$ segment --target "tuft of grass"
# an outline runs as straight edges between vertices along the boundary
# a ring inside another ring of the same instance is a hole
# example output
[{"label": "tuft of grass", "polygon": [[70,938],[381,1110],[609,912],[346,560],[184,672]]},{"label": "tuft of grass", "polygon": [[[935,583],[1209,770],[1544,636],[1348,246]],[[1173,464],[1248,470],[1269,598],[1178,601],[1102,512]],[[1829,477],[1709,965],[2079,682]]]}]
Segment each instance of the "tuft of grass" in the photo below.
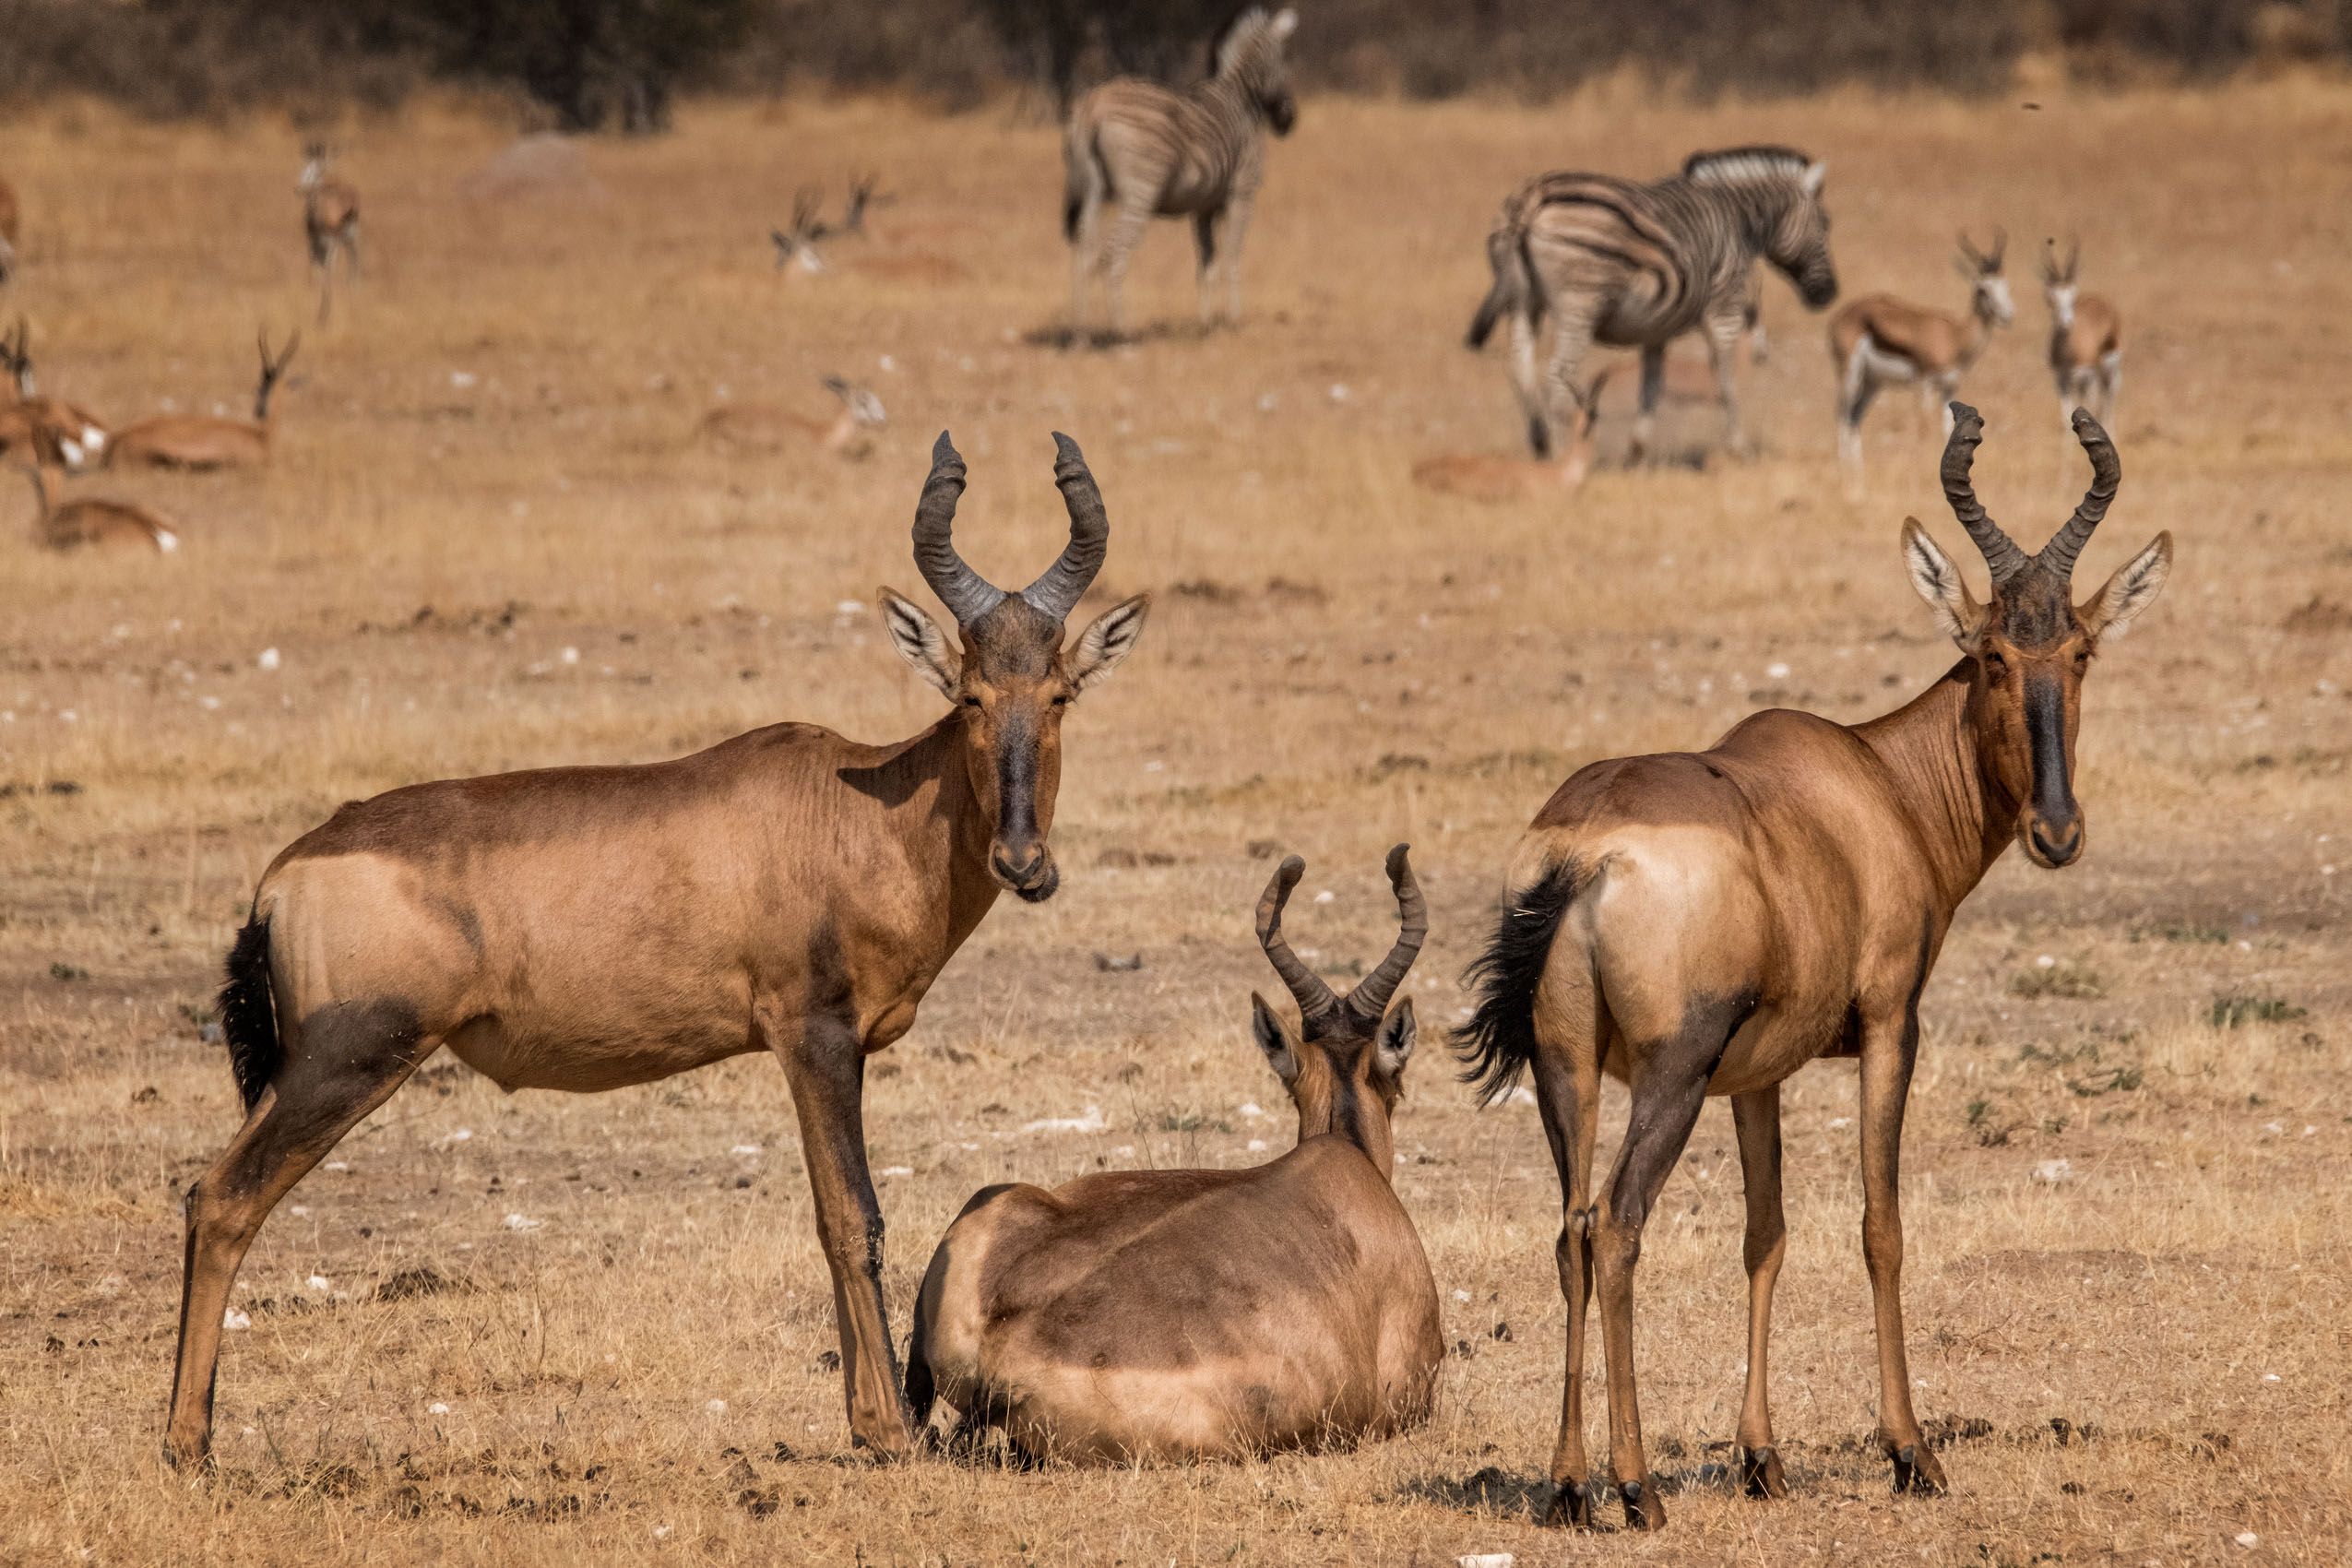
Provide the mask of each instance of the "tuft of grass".
[{"label": "tuft of grass", "polygon": [[2009,988],[2011,993],[2025,999],[2057,998],[2075,1000],[2097,1000],[2105,995],[2104,982],[2096,971],[2067,962],[2061,962],[2050,968],[2028,968],[2013,977]]},{"label": "tuft of grass", "polygon": [[2237,1028],[2247,1023],[2281,1023],[2300,1019],[2308,1016],[2308,1010],[2277,997],[2226,993],[2215,997],[2208,1012],[2208,1024],[2214,1028]]}]

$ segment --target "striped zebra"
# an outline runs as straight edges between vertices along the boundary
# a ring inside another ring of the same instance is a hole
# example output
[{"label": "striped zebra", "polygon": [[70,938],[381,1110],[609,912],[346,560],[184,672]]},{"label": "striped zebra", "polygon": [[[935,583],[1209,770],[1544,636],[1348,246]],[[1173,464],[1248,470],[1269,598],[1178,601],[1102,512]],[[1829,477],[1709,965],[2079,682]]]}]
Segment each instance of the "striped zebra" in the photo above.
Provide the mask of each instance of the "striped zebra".
[{"label": "striped zebra", "polygon": [[[1075,105],[1065,133],[1064,232],[1073,248],[1071,327],[1084,330],[1087,279],[1096,272],[1105,275],[1109,329],[1115,338],[1122,329],[1121,288],[1129,260],[1147,221],[1154,216],[1192,218],[1198,254],[1201,321],[1213,321],[1213,287],[1220,263],[1230,289],[1227,320],[1238,321],[1241,311],[1240,254],[1264,171],[1266,126],[1284,136],[1293,127],[1296,112],[1283,51],[1299,20],[1294,11],[1251,7],[1229,25],[1213,48],[1210,78],[1182,92],[1136,77],[1118,77],[1090,89]],[[1115,202],[1116,213],[1106,233],[1098,231],[1100,208]]]},{"label": "striped zebra", "polygon": [[[1529,441],[1538,457],[1549,456],[1554,417],[1565,407],[1583,360],[1594,344],[1641,349],[1643,374],[1634,450],[1647,450],[1663,379],[1665,349],[1676,336],[1698,329],[1707,339],[1731,447],[1744,445],[1734,382],[1735,350],[1748,325],[1751,279],[1759,257],[1788,276],[1810,308],[1823,309],[1837,293],[1821,195],[1826,166],[1786,147],[1751,147],[1692,155],[1678,176],[1646,184],[1585,172],[1550,172],[1525,184],[1507,200],[1487,243],[1494,280],[1467,335],[1470,348],[1481,348],[1499,321],[1510,317],[1513,378],[1525,411]],[[1549,362],[1539,383],[1537,366],[1537,333],[1547,315],[1552,324]]]}]

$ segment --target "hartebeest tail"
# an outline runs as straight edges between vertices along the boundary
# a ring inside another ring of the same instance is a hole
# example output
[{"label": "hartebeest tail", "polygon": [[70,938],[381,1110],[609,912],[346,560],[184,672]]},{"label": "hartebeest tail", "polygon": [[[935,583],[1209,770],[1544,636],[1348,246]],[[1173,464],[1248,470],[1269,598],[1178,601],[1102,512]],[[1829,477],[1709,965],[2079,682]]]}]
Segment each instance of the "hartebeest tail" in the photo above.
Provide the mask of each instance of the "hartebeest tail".
[{"label": "hartebeest tail", "polygon": [[1088,1176],[1051,1191],[1020,1184],[986,1188],[967,1205],[935,1252],[919,1297],[908,1378],[917,1420],[942,1396],[962,1413],[961,1434],[1000,1425],[1021,1455],[1112,1463],[1230,1457],[1381,1436],[1425,1419],[1443,1349],[1435,1289],[1417,1233],[1390,1185],[1395,1156],[1390,1121],[1417,1032],[1410,1001],[1394,999],[1427,934],[1427,909],[1401,844],[1387,858],[1401,928],[1390,954],[1341,997],[1289,946],[1281,913],[1304,868],[1295,855],[1282,861],[1257,905],[1259,943],[1301,1011],[1297,1027],[1253,993],[1253,1035],[1297,1110],[1298,1145],[1283,1157],[1247,1170],[1120,1171]]},{"label": "hartebeest tail", "polygon": [[866,745],[808,724],[774,724],[681,759],[637,766],[555,768],[414,785],[345,806],[271,861],[231,955],[220,1004],[244,1124],[186,1195],[186,1268],[166,1455],[179,1461],[207,1455],[222,1317],[240,1262],[272,1207],[332,1146],[443,1045],[503,1087],[597,1090],[645,1083],[747,1051],[772,1051],[787,1075],[834,1293],[852,1442],[891,1455],[910,1445],[881,1285],[883,1226],[861,1131],[863,1060],[906,1034],[928,989],[1004,890],[1038,902],[1059,885],[1050,845],[1067,707],[1133,649],[1147,608],[1141,598],[1113,606],[1072,640],[1065,625],[1105,561],[1111,527],[1100,492],[1075,443],[1057,434],[1054,477],[1069,517],[1069,540],[1054,564],[1019,592],[1000,590],[962,562],[951,536],[966,466],[943,433],[915,511],[914,560],[953,619],[961,647],[920,607],[885,588],[883,612],[895,647],[951,705],[921,733],[888,745]]},{"label": "hartebeest tail", "polygon": [[[2076,560],[2119,490],[2120,467],[2104,430],[2079,410],[2073,424],[2094,469],[2084,501],[2037,555],[2025,555],[1978,504],[1969,472],[1981,422],[1958,404],[1941,476],[1953,511],[1986,560],[1992,595],[1980,603],[1915,519],[1902,530],[1906,569],[1964,658],[1907,706],[1855,727],[1786,709],[1752,715],[1708,751],[1596,762],[1566,780],[1535,818],[1510,865],[1495,934],[1469,973],[1477,1004],[1455,1043],[1487,1099],[1529,1072],[1561,1183],[1563,1214],[1554,1256],[1567,1313],[1562,1420],[1550,1467],[1552,1519],[1589,1524],[1595,1497],[1583,1425],[1586,1303],[1598,1296],[1607,1369],[1610,1467],[1632,1526],[1655,1528],[1665,1515],[1644,1449],[1633,1365],[1633,1277],[1645,1220],[1708,1096],[1730,1096],[1748,1205],[1749,1322],[1746,1389],[1738,1428],[1741,1480],[1757,1496],[1786,1490],[1766,1401],[1769,1308],[1786,1245],[1780,1198],[1779,1083],[1818,1055],[1859,1056],[1864,1243],[1879,1343],[1879,1438],[1900,1490],[1940,1491],[1945,1482],[1913,1408],[1900,1303],[1899,1133],[1919,1037],[1918,1000],[1957,906],[2013,841],[2045,868],[2072,864],[2086,840],[2072,778],[2082,681],[2095,651],[2154,600],[2172,557],[2163,534],[2079,606],[2070,589]],[[1592,1181],[1603,1073],[1631,1085],[1628,1127],[1605,1182]]]}]

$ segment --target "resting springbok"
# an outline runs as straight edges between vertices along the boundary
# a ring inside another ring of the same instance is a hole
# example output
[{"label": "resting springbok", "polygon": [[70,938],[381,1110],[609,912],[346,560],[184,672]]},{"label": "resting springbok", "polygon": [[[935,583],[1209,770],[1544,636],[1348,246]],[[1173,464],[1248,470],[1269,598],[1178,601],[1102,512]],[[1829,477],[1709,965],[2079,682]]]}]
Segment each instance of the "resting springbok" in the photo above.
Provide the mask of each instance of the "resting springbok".
[{"label": "resting springbok", "polygon": [[1615,366],[1596,374],[1586,386],[1571,389],[1574,406],[1565,441],[1557,457],[1538,457],[1487,453],[1444,453],[1418,461],[1411,469],[1412,481],[1422,489],[1486,505],[1569,495],[1581,488],[1590,471],[1599,397]]},{"label": "resting springbok", "polygon": [[909,1401],[920,1424],[939,1395],[961,1411],[960,1436],[996,1424],[1020,1455],[1111,1463],[1229,1458],[1387,1435],[1427,1418],[1443,1348],[1436,1289],[1414,1225],[1393,1192],[1391,1118],[1417,1032],[1410,999],[1389,1004],[1426,936],[1426,909],[1401,844],[1387,858],[1403,928],[1389,956],[1342,999],[1292,953],[1280,932],[1280,913],[1304,866],[1296,855],[1283,861],[1257,906],[1259,941],[1301,1010],[1297,1029],[1253,992],[1253,1034],[1298,1110],[1298,1143],[1289,1154],[1254,1169],[1116,1171],[1080,1178],[1051,1192],[1026,1184],[993,1185],[974,1195],[941,1241],[921,1287],[909,1354]]},{"label": "resting springbok", "polygon": [[809,445],[820,451],[853,459],[862,458],[872,451],[872,433],[884,427],[886,418],[882,403],[870,389],[851,385],[839,376],[827,376],[821,385],[842,403],[839,412],[831,421],[766,405],[728,405],[709,411],[697,425],[697,434],[705,443],[729,452],[773,454],[791,445]]},{"label": "resting springbok", "polygon": [[58,505],[53,505],[52,491],[55,480],[40,460],[36,445],[32,458],[24,465],[37,497],[35,537],[43,547],[62,551],[89,547],[103,549],[137,548],[166,554],[176,551],[180,543],[180,526],[163,513],[139,504],[101,498],[81,498]]},{"label": "resting springbok", "polygon": [[39,395],[30,348],[29,324],[20,315],[9,338],[0,339],[0,368],[7,371],[16,399],[15,406],[40,432],[68,469],[77,471],[101,459],[111,436],[105,424],[85,408],[57,397]]},{"label": "resting springbok", "polygon": [[[1958,238],[1957,269],[1972,289],[1967,321],[1883,293],[1858,299],[1837,312],[1829,325],[1830,349],[1840,377],[1837,403],[1839,450],[1850,487],[1859,481],[1862,457],[1860,422],[1874,395],[1884,386],[1911,383],[1919,386],[1922,409],[1950,401],[1961,379],[1984,351],[1995,328],[2009,325],[2014,318],[2013,302],[2002,270],[2007,235],[1997,229],[1992,250],[1979,253],[1964,232]],[[1948,436],[1952,419],[1948,406],[1943,420]]]},{"label": "resting springbok", "polygon": [[2095,407],[2101,423],[2111,424],[2121,375],[2120,317],[2114,306],[2104,298],[2078,294],[2079,242],[2071,237],[2063,264],[2059,261],[2054,240],[2046,240],[2040,262],[2041,275],[2051,316],[2049,360],[2061,401],[2062,416],[2073,406]]},{"label": "resting springbok", "polygon": [[291,333],[282,350],[273,357],[264,332],[256,336],[261,367],[251,422],[199,415],[162,415],[132,423],[114,432],[106,453],[106,465],[133,464],[201,471],[230,468],[264,466],[268,462],[270,436],[269,401],[274,388],[299,346],[299,332]]},{"label": "resting springbok", "polygon": [[296,186],[303,200],[303,221],[313,277],[319,292],[318,320],[323,326],[330,311],[335,255],[339,249],[345,260],[349,279],[355,283],[360,276],[360,209],[358,194],[351,184],[328,173],[330,155],[325,143],[314,140],[305,146],[305,160]]},{"label": "resting springbok", "polygon": [[[1585,1314],[1597,1284],[1606,1355],[1610,1460],[1631,1526],[1655,1529],[1665,1518],[1645,1456],[1633,1366],[1633,1281],[1644,1223],[1708,1095],[1730,1095],[1746,1190],[1749,1318],[1745,1396],[1738,1427],[1744,1485],[1756,1496],[1785,1492],[1765,1397],[1769,1311],[1785,1242],[1779,1191],[1778,1084],[1816,1056],[1859,1056],[1864,1253],[1875,1306],[1879,1368],[1878,1443],[1892,1460],[1896,1490],[1941,1491],[1946,1483],[1913,1411],[1900,1301],[1899,1142],[1919,1033],[1918,999],[1957,907],[2013,840],[2047,869],[2075,861],[2086,840],[2072,775],[2083,679],[2096,652],[2155,599],[2171,564],[2171,537],[2163,533],[2078,607],[2069,588],[2076,561],[2118,490],[2120,465],[2106,433],[2084,411],[2073,422],[2095,474],[2086,496],[2037,555],[2026,556],[1977,503],[1969,474],[1981,421],[1960,405],[1941,470],[1947,499],[1990,567],[1990,600],[1980,604],[1916,519],[1905,521],[1901,546],[1911,581],[1964,656],[1926,691],[1897,710],[1851,728],[1803,712],[1773,709],[1745,719],[1709,751],[1600,761],[1570,778],[1538,814],[1511,861],[1496,934],[1470,972],[1479,1003],[1456,1044],[1490,1099],[1529,1066],[1562,1190],[1564,1219],[1555,1256],[1568,1316],[1562,1425],[1550,1467],[1552,1520],[1589,1524],[1592,1507],[1583,1427]],[[1606,1185],[1591,1182],[1602,1072],[1632,1086],[1629,1126]]]},{"label": "resting springbok", "polygon": [[646,1083],[747,1051],[774,1051],[790,1085],[835,1296],[852,1442],[892,1455],[911,1444],[881,1288],[883,1222],[865,1161],[861,1107],[864,1060],[907,1033],[926,990],[1004,889],[1039,903],[1059,885],[1050,847],[1067,706],[1131,652],[1146,619],[1146,598],[1116,604],[1064,647],[1064,624],[1106,556],[1110,521],[1077,445],[1058,434],[1055,475],[1069,511],[1070,541],[1055,564],[1018,594],[994,588],[956,554],[950,533],[966,467],[943,433],[915,514],[914,559],[959,629],[961,658],[926,612],[885,588],[883,613],[897,652],[954,705],[919,735],[885,746],[859,743],[811,724],[778,723],[678,760],[631,766],[573,766],[415,785],[345,806],[270,863],[228,960],[221,1018],[247,1118],[223,1155],[187,1192],[186,1270],[166,1457],[192,1461],[207,1455],[221,1323],[236,1268],[267,1213],[317,1160],[442,1045],[502,1087],[594,1091]]}]

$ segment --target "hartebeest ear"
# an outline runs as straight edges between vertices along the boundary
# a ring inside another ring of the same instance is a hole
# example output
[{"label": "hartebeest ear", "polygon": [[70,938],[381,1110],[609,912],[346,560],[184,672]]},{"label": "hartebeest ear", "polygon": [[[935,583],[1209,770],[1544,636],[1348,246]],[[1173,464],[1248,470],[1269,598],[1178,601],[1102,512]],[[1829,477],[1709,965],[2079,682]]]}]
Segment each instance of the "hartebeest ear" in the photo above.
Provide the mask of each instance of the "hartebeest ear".
[{"label": "hartebeest ear", "polygon": [[1955,565],[1934,542],[1916,517],[1906,517],[1900,540],[1905,563],[1916,591],[1928,603],[1944,630],[1965,650],[1973,651],[1984,620],[1984,607],[1976,602]]},{"label": "hartebeest ear", "polygon": [[1253,1012],[1252,1026],[1253,1038],[1275,1073],[1287,1088],[1295,1083],[1300,1070],[1298,1046],[1289,1025],[1260,994],[1253,991],[1252,994]]},{"label": "hartebeest ear", "polygon": [[1374,1038],[1375,1068],[1392,1083],[1399,1082],[1411,1055],[1417,1037],[1417,1022],[1411,999],[1408,997],[1397,1002],[1383,1018]]},{"label": "hartebeest ear", "polygon": [[2168,577],[2173,553],[2168,529],[2109,578],[2097,594],[2078,612],[2085,631],[2094,638],[2113,638],[2122,636],[2134,617],[2154,600]]},{"label": "hartebeest ear", "polygon": [[1067,668],[1073,683],[1082,691],[1106,676],[1131,652],[1145,624],[1151,596],[1145,594],[1131,598],[1103,613],[1086,628],[1074,646]]},{"label": "hartebeest ear", "polygon": [[1276,42],[1287,41],[1295,31],[1299,22],[1299,18],[1296,10],[1286,7],[1272,18],[1268,31]]},{"label": "hartebeest ear", "polygon": [[893,643],[900,657],[944,696],[955,697],[961,662],[939,626],[923,610],[885,586],[879,590],[884,618]]}]

